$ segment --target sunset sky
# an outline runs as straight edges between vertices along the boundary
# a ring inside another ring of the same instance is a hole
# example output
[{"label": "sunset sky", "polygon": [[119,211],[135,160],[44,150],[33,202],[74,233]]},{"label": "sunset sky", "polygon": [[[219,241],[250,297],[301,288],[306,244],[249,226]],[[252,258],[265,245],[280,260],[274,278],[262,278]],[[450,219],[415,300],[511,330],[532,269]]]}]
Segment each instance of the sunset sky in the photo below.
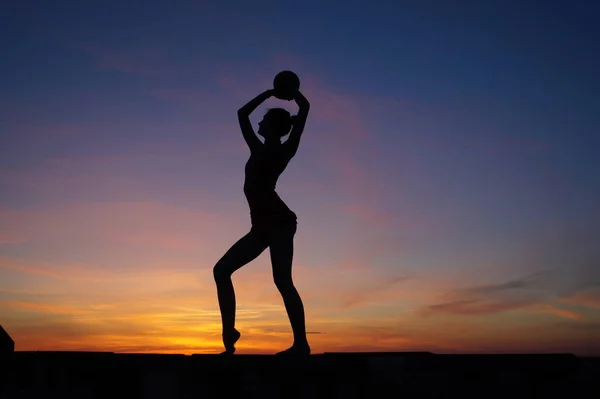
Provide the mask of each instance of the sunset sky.
[{"label": "sunset sky", "polygon": [[[277,71],[295,70],[312,107],[299,151],[279,180],[277,191],[298,216],[293,276],[306,308],[308,338],[314,353],[339,351],[526,352],[572,352],[583,355],[600,355],[600,27],[600,1],[525,2],[521,1],[218,1],[19,1],[3,3],[0,21],[0,323],[16,341],[16,350],[89,350],[127,352],[214,353],[222,351],[220,319],[212,268],[225,251],[250,229],[249,210],[242,191],[243,168],[249,154],[237,124],[236,109],[271,85]],[[272,353],[290,346],[293,337],[281,298],[273,283],[267,252],[232,276],[238,301],[237,327],[242,334],[237,353]],[[255,125],[268,107],[281,106],[296,113],[295,103],[270,99],[251,118]]]}]

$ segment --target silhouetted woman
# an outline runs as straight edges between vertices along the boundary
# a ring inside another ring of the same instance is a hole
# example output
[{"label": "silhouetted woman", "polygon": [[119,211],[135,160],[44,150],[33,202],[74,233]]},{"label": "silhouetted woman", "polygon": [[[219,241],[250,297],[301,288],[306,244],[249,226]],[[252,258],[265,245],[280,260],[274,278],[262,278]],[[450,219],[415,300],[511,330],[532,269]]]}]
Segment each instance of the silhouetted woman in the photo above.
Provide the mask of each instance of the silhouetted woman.
[{"label": "silhouetted woman", "polygon": [[[248,116],[262,103],[276,93],[271,89],[260,94],[243,106],[237,113],[243,137],[250,148],[250,156],[245,167],[244,192],[249,205],[252,225],[250,231],[233,245],[217,263],[213,270],[222,320],[222,338],[226,350],[222,354],[233,354],[240,334],[235,328],[236,301],[231,277],[234,272],[257,257],[268,247],[270,251],[274,282],[282,297],[292,327],[294,339],[293,344],[290,348],[277,354],[310,355],[310,348],[306,338],[305,319],[303,304],[292,280],[293,241],[297,226],[297,219],[295,213],[289,209],[276,192],[275,188],[278,178],[297,151],[310,106],[308,100],[297,90],[291,99],[299,105],[298,115],[293,117],[285,109],[277,108],[268,110],[259,124],[258,133],[265,139],[263,144],[255,134]],[[281,144],[281,138],[289,134],[289,138]]]}]

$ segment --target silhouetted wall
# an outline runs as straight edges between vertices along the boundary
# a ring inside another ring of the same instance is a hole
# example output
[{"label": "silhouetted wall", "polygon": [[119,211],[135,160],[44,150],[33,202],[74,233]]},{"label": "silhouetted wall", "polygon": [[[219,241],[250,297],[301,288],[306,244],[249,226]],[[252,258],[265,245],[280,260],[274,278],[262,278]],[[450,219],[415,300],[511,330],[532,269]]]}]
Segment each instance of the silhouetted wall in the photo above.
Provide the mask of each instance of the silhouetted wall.
[{"label": "silhouetted wall", "polygon": [[285,360],[265,355],[235,355],[230,359],[215,355],[148,355],[72,352],[15,352],[11,369],[11,381],[0,393],[0,398],[25,397],[64,398],[104,398],[114,396],[133,398],[178,398],[191,397],[214,398],[240,397],[275,398],[359,398],[388,397],[391,391],[393,397],[472,397],[501,398],[510,396],[556,398],[560,397],[599,398],[600,392],[595,380],[600,373],[599,359],[582,359],[569,355],[439,355],[428,353],[330,353],[315,355],[301,361]]},{"label": "silhouetted wall", "polygon": [[6,387],[9,381],[12,377],[12,371],[13,357],[15,345],[13,340],[5,329],[0,325],[0,393]]},{"label": "silhouetted wall", "polygon": [[14,352],[15,344],[13,340],[5,329],[0,325],[0,356],[3,355],[10,354]]}]

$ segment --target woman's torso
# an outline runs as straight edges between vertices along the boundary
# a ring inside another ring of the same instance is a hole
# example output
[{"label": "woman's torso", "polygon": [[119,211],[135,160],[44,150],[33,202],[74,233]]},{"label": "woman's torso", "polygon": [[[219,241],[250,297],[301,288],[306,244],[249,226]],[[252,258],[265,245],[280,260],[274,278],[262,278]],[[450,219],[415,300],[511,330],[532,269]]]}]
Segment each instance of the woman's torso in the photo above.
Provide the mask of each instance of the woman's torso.
[{"label": "woman's torso", "polygon": [[245,166],[245,173],[244,192],[248,202],[250,210],[252,225],[268,227],[289,223],[295,223],[296,219],[295,213],[291,211],[275,191],[277,180],[286,167],[290,160],[281,150],[281,147],[273,148],[263,146],[262,148],[252,153]]}]

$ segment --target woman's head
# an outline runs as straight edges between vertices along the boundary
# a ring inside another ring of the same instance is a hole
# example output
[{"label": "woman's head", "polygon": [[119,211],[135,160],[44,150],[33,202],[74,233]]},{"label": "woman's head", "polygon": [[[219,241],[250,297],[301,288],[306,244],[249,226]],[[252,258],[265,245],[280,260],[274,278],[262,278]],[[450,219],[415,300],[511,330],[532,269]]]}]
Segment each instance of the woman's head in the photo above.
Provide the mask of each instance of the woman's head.
[{"label": "woman's head", "polygon": [[259,122],[259,126],[258,133],[266,139],[269,138],[276,138],[278,139],[285,136],[290,132],[292,125],[292,117],[287,110],[280,108],[270,108],[265,114],[261,122]]}]

